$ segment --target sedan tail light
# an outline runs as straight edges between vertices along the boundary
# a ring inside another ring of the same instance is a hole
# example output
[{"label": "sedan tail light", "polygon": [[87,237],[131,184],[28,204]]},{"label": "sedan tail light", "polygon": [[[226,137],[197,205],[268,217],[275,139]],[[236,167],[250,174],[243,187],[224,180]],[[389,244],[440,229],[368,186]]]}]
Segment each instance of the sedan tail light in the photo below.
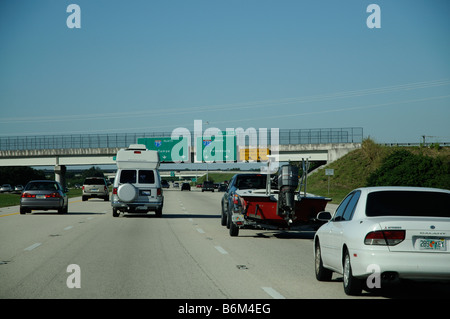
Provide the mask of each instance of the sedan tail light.
[{"label": "sedan tail light", "polygon": [[62,197],[59,193],[55,192],[53,192],[53,193],[45,195],[46,198],[60,198]]},{"label": "sedan tail light", "polygon": [[364,239],[364,243],[367,245],[378,245],[393,246],[398,244],[402,242],[405,238],[405,234],[406,234],[405,230],[380,230],[378,231],[369,232]]},{"label": "sedan tail light", "polygon": [[25,193],[22,193],[21,197],[24,198],[32,198],[36,197],[36,195],[24,192]]}]

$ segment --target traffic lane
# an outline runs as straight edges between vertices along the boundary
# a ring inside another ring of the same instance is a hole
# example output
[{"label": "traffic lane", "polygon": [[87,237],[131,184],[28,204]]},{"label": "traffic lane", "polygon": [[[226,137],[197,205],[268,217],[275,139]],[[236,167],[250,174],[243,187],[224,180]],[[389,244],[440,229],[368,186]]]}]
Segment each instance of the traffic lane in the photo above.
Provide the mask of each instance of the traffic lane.
[{"label": "traffic lane", "polygon": [[21,248],[40,242],[49,236],[57,234],[63,230],[74,226],[83,221],[86,217],[104,214],[107,212],[107,205],[102,205],[93,201],[85,205],[81,205],[81,198],[74,198],[69,200],[69,209],[67,214],[58,214],[57,211],[51,211],[33,210],[32,213],[20,215],[20,206],[13,206],[6,210],[7,214],[0,215],[0,239],[2,243],[0,250],[0,260],[9,260],[14,256],[17,251],[21,251]]},{"label": "traffic lane", "polygon": [[228,267],[233,270],[238,269],[246,278],[247,284],[237,283],[241,290],[239,295],[243,298],[253,298],[250,294],[246,294],[245,289],[249,286],[263,288],[270,288],[274,296],[288,298],[349,298],[342,290],[341,286],[335,286],[318,285],[314,275],[314,264],[312,244],[314,232],[310,231],[300,232],[293,232],[273,231],[258,229],[241,229],[239,237],[230,237],[228,229],[220,224],[220,200],[224,193],[194,193],[190,194],[181,192],[177,197],[183,213],[192,220],[192,226],[220,252],[224,255],[228,263]]},{"label": "traffic lane", "polygon": [[[44,278],[46,273],[52,276],[52,264],[47,265],[48,267],[41,268],[46,261],[51,260],[57,263],[59,254],[71,241],[78,240],[77,235],[88,233],[91,226],[105,216],[109,203],[90,202],[83,205],[80,199],[74,199],[69,202],[69,214],[59,214],[55,211],[33,211],[33,213],[24,215],[16,214],[2,217],[0,223],[0,239],[2,243],[0,247],[0,283],[0,297],[8,297],[25,298],[34,291],[36,287],[43,287],[43,285],[36,285],[32,284],[39,278]],[[16,295],[7,293],[11,289],[17,289],[22,292]],[[20,210],[17,205],[16,210]],[[38,292],[40,288],[36,288]]]},{"label": "traffic lane", "polygon": [[[220,253],[200,237],[200,233],[190,226],[189,219],[171,218],[156,218],[152,214],[144,218],[130,215],[114,219],[109,213],[82,225],[71,228],[69,232],[46,238],[34,237],[40,244],[15,256],[10,262],[2,265],[2,285],[0,292],[1,298],[228,298],[239,296],[236,292],[223,285],[216,278],[217,270],[224,273],[225,279],[234,275],[228,271],[232,268],[220,261]],[[67,287],[67,267],[73,264],[79,265],[81,273],[81,288],[71,289]],[[165,212],[169,217],[171,213],[179,214],[179,206],[173,206],[169,198],[165,207]],[[248,289],[255,298],[264,296],[262,291]],[[245,282],[245,278],[235,276],[238,283]],[[232,289],[239,291],[239,285],[232,284]],[[53,215],[56,221],[58,215]]]}]

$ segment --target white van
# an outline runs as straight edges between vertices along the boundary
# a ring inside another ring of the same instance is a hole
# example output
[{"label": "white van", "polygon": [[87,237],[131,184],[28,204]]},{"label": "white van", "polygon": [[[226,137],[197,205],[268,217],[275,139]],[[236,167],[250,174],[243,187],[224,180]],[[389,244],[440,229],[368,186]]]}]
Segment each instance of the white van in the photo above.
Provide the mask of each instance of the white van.
[{"label": "white van", "polygon": [[157,151],[147,150],[145,145],[137,144],[131,144],[128,148],[119,150],[116,157],[117,171],[114,182],[111,203],[114,217],[118,217],[120,212],[127,213],[146,213],[150,211],[154,211],[159,218],[162,214],[164,199],[160,176],[158,169],[160,164],[159,155]]}]

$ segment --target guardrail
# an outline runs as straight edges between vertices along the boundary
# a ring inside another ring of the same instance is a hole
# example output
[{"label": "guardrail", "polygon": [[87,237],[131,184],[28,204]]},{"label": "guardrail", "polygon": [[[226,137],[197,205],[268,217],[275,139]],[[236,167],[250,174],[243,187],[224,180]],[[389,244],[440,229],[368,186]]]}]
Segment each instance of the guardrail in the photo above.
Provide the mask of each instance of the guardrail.
[{"label": "guardrail", "polygon": [[[0,151],[17,150],[65,149],[104,148],[117,148],[127,147],[131,144],[135,144],[138,138],[163,137],[170,137],[172,132],[149,132],[151,133],[90,134],[62,135],[13,136],[0,137]],[[363,128],[321,128],[319,129],[279,129],[279,145],[296,144],[317,144],[340,143],[361,143],[363,139]],[[269,145],[271,140],[270,129],[267,129],[267,139]],[[193,134],[191,131],[192,143],[193,145]]]}]

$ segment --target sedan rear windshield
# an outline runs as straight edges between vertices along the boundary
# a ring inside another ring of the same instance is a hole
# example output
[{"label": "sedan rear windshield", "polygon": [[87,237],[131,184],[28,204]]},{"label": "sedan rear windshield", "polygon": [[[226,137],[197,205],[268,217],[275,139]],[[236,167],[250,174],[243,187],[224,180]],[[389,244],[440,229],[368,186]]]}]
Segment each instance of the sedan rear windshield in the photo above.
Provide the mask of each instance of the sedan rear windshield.
[{"label": "sedan rear windshield", "polygon": [[412,216],[435,217],[450,217],[450,194],[441,192],[415,191],[381,191],[368,194],[366,209],[366,215],[371,217],[380,216]]},{"label": "sedan rear windshield", "polygon": [[155,182],[155,178],[154,171],[152,170],[122,170],[120,178],[120,183],[136,183],[137,177],[138,179],[138,183],[143,184],[154,184]]},{"label": "sedan rear windshield", "polygon": [[26,190],[29,191],[34,191],[32,190],[41,191],[52,191],[59,190],[59,187],[57,183],[51,182],[31,182],[26,186]]}]

